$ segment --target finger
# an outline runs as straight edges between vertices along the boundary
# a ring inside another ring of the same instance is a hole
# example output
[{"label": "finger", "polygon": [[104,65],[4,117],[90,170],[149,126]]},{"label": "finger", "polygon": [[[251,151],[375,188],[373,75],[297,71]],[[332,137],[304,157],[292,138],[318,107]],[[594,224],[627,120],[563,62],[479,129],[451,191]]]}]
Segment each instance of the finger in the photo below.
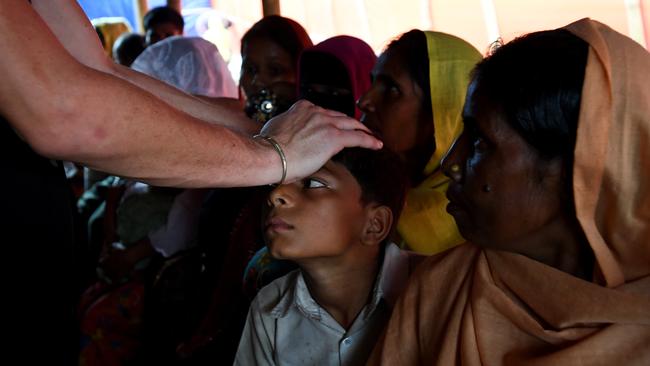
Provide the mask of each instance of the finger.
[{"label": "finger", "polygon": [[368,127],[359,121],[349,117],[343,116],[344,117],[339,117],[335,119],[332,119],[333,125],[337,128],[343,130],[357,130],[364,131],[370,134],[373,134]]},{"label": "finger", "polygon": [[339,111],[323,108],[310,102],[309,100],[302,99],[293,104],[292,108],[312,108],[314,112],[324,114],[328,116],[343,117],[348,115]]},{"label": "finger", "polygon": [[357,147],[361,147],[376,150],[383,148],[383,142],[370,134],[366,132],[358,130],[344,130],[340,132],[339,141],[342,145],[342,148]]},{"label": "finger", "polygon": [[289,110],[296,109],[308,108],[312,108],[316,106],[315,105],[309,101],[304,99],[301,99],[294,103]]},{"label": "finger", "polygon": [[319,112],[327,116],[336,117],[348,117],[346,114],[338,111],[322,108],[319,107]]}]

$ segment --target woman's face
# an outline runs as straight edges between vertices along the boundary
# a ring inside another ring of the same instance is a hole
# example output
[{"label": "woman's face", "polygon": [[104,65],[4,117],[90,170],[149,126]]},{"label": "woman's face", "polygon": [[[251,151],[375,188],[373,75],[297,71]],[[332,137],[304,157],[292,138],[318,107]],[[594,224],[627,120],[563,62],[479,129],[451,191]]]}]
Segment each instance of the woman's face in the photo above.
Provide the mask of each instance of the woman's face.
[{"label": "woman's face", "polygon": [[168,22],[158,24],[151,28],[146,31],[145,36],[145,41],[148,47],[169,37],[175,36],[183,34],[183,29],[179,29],[174,23]]},{"label": "woman's face", "polygon": [[454,145],[443,162],[443,170],[452,180],[446,193],[450,201],[446,209],[455,219],[461,234],[468,240],[484,247],[511,251],[537,258],[544,255],[544,247],[557,239],[566,222],[565,207],[563,196],[562,160],[558,158],[550,161],[542,159],[534,148],[529,145],[503,118],[501,114],[484,98],[475,94],[475,84],[471,83],[469,88],[463,113],[464,131]]},{"label": "woman's face", "polygon": [[378,133],[385,145],[396,153],[410,165],[416,166],[416,170],[421,172],[434,151],[433,124],[431,114],[424,110],[423,92],[416,82],[412,79],[402,57],[395,51],[388,50],[380,56],[373,71],[373,83],[371,89],[364,94],[359,100],[358,105],[362,112],[361,121],[374,131]]},{"label": "woman's face", "polygon": [[333,55],[327,53],[311,51],[303,54],[300,61],[299,94],[299,98],[308,100],[316,105],[324,108],[338,111],[354,118],[356,106],[352,90],[350,78],[347,70],[343,63]]},{"label": "woman's face", "polygon": [[269,39],[265,38],[253,38],[243,45],[240,85],[246,97],[249,98],[265,89],[274,91],[277,95],[278,99],[295,101],[296,95],[296,66],[290,54],[278,45]]}]

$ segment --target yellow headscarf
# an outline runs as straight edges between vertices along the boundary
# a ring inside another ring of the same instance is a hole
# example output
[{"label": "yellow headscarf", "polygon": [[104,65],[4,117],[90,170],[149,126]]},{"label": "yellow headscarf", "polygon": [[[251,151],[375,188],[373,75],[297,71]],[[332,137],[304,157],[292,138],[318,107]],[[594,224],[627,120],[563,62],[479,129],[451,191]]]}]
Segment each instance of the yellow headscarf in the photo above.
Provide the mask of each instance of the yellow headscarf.
[{"label": "yellow headscarf", "polygon": [[450,180],[440,170],[440,161],[463,130],[461,115],[471,71],[482,56],[472,45],[457,37],[439,32],[425,31],[429,61],[429,79],[436,148],[424,171],[426,178],[420,185],[407,192],[406,204],[397,226],[399,233],[408,249],[421,253],[430,254],[438,253],[463,242],[452,216],[446,212],[447,201],[445,194]]}]

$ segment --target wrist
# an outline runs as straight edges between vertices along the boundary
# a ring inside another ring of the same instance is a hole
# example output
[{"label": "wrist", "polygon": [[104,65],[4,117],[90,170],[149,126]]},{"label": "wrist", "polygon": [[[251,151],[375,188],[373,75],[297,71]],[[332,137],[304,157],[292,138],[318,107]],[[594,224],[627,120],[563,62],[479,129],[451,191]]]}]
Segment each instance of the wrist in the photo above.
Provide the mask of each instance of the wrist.
[{"label": "wrist", "polygon": [[288,169],[286,156],[282,147],[273,137],[261,134],[253,135],[253,139],[261,142],[270,146],[273,150],[277,160],[279,160],[279,165],[281,168],[281,172],[280,179],[275,181],[278,185],[282,185],[285,181],[287,176],[287,171]]}]

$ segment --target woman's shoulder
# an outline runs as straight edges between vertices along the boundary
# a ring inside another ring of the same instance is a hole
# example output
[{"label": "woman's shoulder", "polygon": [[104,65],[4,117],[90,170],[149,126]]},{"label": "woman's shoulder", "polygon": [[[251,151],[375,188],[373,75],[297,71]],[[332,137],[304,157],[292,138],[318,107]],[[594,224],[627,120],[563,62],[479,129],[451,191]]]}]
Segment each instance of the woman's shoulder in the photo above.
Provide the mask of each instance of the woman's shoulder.
[{"label": "woman's shoulder", "polygon": [[475,265],[482,252],[481,248],[471,242],[466,242],[462,244],[437,254],[421,259],[411,277],[410,281],[422,286],[430,287],[433,284],[437,284],[444,283],[447,288],[449,284],[465,278],[472,272]]}]

